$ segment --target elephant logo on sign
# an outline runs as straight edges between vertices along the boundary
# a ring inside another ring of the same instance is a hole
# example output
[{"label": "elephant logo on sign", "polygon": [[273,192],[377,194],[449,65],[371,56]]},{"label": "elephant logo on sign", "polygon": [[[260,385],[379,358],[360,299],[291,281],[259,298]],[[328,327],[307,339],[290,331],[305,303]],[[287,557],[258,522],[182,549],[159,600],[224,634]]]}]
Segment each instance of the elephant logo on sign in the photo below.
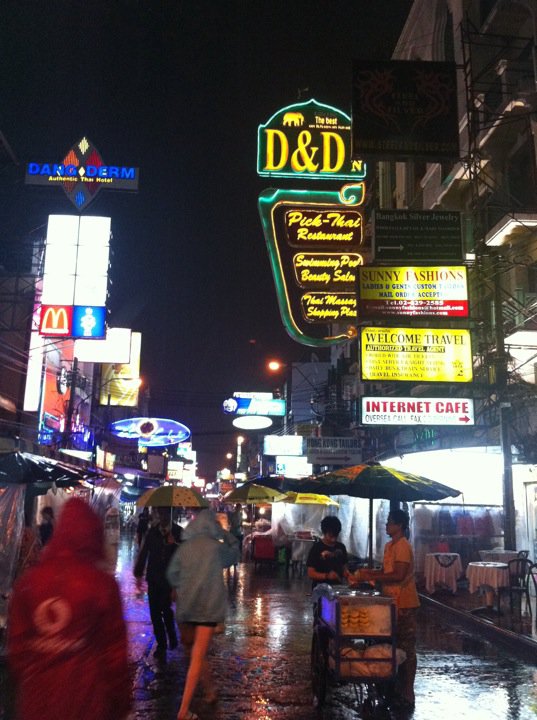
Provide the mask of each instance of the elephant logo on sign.
[{"label": "elephant logo on sign", "polygon": [[303,125],[304,121],[304,117],[302,113],[290,111],[285,113],[283,119],[283,126],[290,126],[298,127]]}]

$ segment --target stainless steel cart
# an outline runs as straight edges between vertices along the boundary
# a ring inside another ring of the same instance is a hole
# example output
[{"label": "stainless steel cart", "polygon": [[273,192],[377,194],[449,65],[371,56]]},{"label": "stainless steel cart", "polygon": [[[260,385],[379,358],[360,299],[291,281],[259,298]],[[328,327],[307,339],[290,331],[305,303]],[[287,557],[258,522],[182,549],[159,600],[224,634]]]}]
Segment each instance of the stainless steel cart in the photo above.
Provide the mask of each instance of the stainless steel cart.
[{"label": "stainless steel cart", "polygon": [[357,702],[363,715],[375,716],[386,707],[387,697],[395,679],[398,663],[402,661],[404,655],[396,647],[396,608],[393,599],[373,592],[362,592],[343,587],[339,588],[327,588],[326,593],[317,598],[314,608],[314,622],[311,653],[311,672],[314,705],[320,710],[324,704],[328,690],[336,685],[352,683],[355,689]]}]

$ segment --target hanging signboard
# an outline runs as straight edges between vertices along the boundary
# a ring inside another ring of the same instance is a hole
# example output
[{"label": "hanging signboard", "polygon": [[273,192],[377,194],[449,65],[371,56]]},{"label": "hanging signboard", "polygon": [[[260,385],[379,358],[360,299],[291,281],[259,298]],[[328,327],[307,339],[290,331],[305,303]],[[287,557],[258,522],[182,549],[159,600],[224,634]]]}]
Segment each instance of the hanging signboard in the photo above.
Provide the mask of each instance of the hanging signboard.
[{"label": "hanging signboard", "polygon": [[318,465],[350,465],[359,464],[362,460],[362,452],[360,439],[356,437],[306,437],[304,440],[306,448],[306,454],[308,462]]},{"label": "hanging signboard", "polygon": [[401,267],[367,266],[359,268],[358,307],[360,317],[407,316],[468,317],[468,295],[466,266],[409,266]]},{"label": "hanging signboard", "polygon": [[351,158],[351,119],[347,114],[333,107],[323,104],[313,99],[306,102],[288,106],[276,112],[266,123],[258,127],[258,148],[257,171],[259,175],[286,178],[335,179],[359,180],[365,178],[366,168],[362,160]]},{"label": "hanging signboard", "polygon": [[108,165],[104,162],[99,152],[87,138],[83,137],[80,141],[74,144],[61,161],[49,162],[29,162],[26,167],[25,184],[50,186],[54,185],[62,187],[66,195],[79,211],[84,210],[102,188],[117,190],[138,191],[138,168],[126,166]]},{"label": "hanging signboard", "polygon": [[474,425],[474,399],[453,397],[448,398],[400,397],[391,397],[387,398],[362,396],[361,401],[361,425],[452,425],[459,426]]},{"label": "hanging signboard", "polygon": [[362,379],[370,381],[455,382],[472,382],[472,355],[470,333],[468,329],[446,329],[390,327],[362,327],[361,332],[361,365]]},{"label": "hanging signboard", "polygon": [[451,211],[422,210],[418,211],[404,210],[374,210],[373,215],[373,258],[377,262],[400,261],[405,263],[431,261],[439,263],[461,262],[463,255],[460,213]]},{"label": "hanging signboard", "polygon": [[363,247],[363,218],[359,208],[365,197],[364,182],[346,186],[339,192],[266,190],[259,197],[259,210],[272,268],[282,320],[287,331],[293,339],[305,345],[326,346],[345,341],[356,336],[357,314],[356,290],[358,278],[358,268],[369,259],[369,251]]},{"label": "hanging signboard", "polygon": [[412,61],[404,60],[378,61],[356,60],[353,67],[352,110],[352,137],[354,154],[391,159],[420,158],[438,161],[444,158],[453,160],[459,158],[459,135],[456,66],[454,62]]}]

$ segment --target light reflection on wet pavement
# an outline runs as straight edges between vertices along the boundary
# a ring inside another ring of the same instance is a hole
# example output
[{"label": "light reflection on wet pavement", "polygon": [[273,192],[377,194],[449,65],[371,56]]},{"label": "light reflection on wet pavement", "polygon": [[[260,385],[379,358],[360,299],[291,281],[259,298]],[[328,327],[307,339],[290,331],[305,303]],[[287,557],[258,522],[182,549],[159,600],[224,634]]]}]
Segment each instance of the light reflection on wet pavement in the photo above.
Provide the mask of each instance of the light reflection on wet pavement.
[{"label": "light reflection on wet pavement", "polygon": [[[353,682],[331,688],[323,713],[317,714],[312,705],[310,674],[311,615],[310,584],[305,576],[285,578],[284,568],[254,570],[251,564],[240,564],[236,575],[232,569],[226,575],[229,590],[230,610],[224,634],[215,637],[211,661],[219,701],[216,707],[208,706],[199,696],[191,708],[203,720],[348,720],[360,717]],[[377,713],[379,719],[441,720],[446,717],[460,720],[537,720],[537,692],[534,685],[537,667],[514,657],[501,648],[452,625],[448,616],[429,606],[420,609],[420,626],[418,646],[418,675],[416,681],[416,708],[413,714]],[[132,578],[133,549],[125,542],[121,549],[117,574],[122,589],[130,641],[130,654],[134,675],[135,708],[131,718],[150,720],[175,720],[185,674],[185,662],[180,648],[168,654],[168,662],[161,666],[152,658],[153,638],[146,599],[138,590]]]}]

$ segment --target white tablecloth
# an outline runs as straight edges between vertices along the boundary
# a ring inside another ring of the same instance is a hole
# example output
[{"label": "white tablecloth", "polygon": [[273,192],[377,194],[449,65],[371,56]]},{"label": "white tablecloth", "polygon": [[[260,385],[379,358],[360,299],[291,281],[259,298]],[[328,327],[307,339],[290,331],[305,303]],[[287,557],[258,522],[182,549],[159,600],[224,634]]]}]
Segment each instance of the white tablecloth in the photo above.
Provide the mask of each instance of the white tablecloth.
[{"label": "white tablecloth", "polygon": [[466,575],[471,593],[476,592],[480,587],[491,588],[496,590],[500,587],[505,587],[509,586],[509,575],[507,563],[493,562],[472,562],[467,565]]},{"label": "white tablecloth", "polygon": [[446,585],[454,594],[457,589],[457,580],[462,576],[462,565],[459,553],[428,553],[425,558],[425,564],[424,568],[426,589],[428,593],[433,593],[437,584]]},{"label": "white tablecloth", "polygon": [[479,552],[480,560],[488,562],[496,562],[507,563],[511,560],[516,559],[518,555],[517,551],[503,550],[496,551],[490,550],[481,550]]}]

